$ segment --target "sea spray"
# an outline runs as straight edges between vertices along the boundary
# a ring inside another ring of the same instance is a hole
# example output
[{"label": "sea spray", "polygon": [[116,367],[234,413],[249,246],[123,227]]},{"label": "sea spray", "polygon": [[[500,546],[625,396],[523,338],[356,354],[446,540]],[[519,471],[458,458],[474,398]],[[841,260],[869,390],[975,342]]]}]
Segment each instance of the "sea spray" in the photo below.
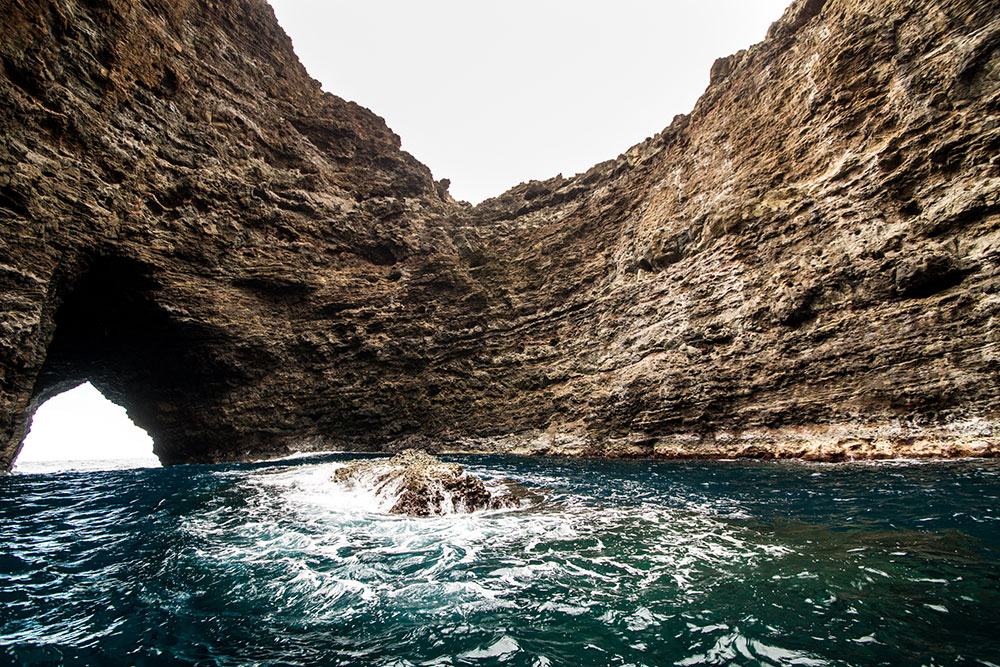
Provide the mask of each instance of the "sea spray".
[{"label": "sea spray", "polygon": [[[477,477],[465,473],[461,465],[442,461],[420,450],[408,449],[388,459],[369,459],[353,462],[338,469],[332,478],[336,483],[368,493],[373,497],[378,508],[386,513],[426,516],[467,512],[488,509],[504,509],[520,507],[519,498],[511,490],[495,483],[489,486]],[[509,486],[516,487],[512,481]]]}]

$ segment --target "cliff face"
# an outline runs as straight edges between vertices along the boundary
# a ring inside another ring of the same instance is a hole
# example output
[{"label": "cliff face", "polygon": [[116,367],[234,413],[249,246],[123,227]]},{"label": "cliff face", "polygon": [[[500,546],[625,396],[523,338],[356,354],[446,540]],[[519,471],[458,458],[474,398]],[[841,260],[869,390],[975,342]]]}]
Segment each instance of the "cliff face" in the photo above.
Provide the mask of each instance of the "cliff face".
[{"label": "cliff face", "polygon": [[798,0],[774,26],[765,42],[715,63],[709,88],[691,114],[619,157],[576,177],[524,184],[474,208],[456,203],[373,113],[324,92],[306,75],[264,0],[163,2],[0,0],[0,96],[4,132],[0,140],[0,465],[10,467],[35,407],[51,395],[88,378],[152,435],[166,463],[241,459],[311,448],[393,448],[410,443],[464,450],[667,456],[848,456],[993,454],[1000,450],[1000,333],[1000,20],[991,1]]},{"label": "cliff face", "polygon": [[[88,378],[153,435],[158,453],[166,462],[203,461],[273,453],[317,435],[396,432],[409,426],[419,380],[409,372],[423,363],[423,337],[441,328],[438,317],[461,327],[466,307],[445,295],[468,292],[449,260],[456,253],[444,230],[455,205],[441,198],[428,170],[399,149],[399,141],[373,113],[323,92],[306,74],[265,2],[77,2],[0,3],[5,19],[2,29],[0,210],[4,237],[0,252],[3,458],[8,466],[35,407],[50,395]],[[420,303],[440,300],[441,315],[421,316]]]},{"label": "cliff face", "polygon": [[984,2],[829,2],[794,3],[764,43],[715,63],[711,85],[690,116],[678,118],[662,134],[573,180],[528,184],[476,210],[491,255],[505,270],[486,267],[478,275],[514,303],[515,327],[531,322],[519,340],[525,347],[512,363],[502,356],[490,374],[534,381],[533,392],[511,393],[507,400],[554,437],[555,448],[676,455],[786,454],[825,457],[996,451],[998,282],[1000,22],[995,6]]}]

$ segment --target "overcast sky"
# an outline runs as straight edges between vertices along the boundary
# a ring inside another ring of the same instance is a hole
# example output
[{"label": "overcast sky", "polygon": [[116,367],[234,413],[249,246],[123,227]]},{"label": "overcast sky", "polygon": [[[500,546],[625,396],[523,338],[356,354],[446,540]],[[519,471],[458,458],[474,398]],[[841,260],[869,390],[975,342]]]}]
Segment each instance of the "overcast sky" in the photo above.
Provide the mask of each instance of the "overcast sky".
[{"label": "overcast sky", "polygon": [[92,459],[153,458],[151,438],[128,419],[125,409],[108,401],[91,384],[87,383],[48,400],[35,412],[31,431],[17,460],[18,464],[40,461],[71,461]]},{"label": "overcast sky", "polygon": [[[505,0],[499,3],[470,0],[270,0],[307,70],[329,91],[374,110],[402,137],[403,147],[432,169],[435,178],[450,178],[452,195],[475,203],[527,180],[572,175],[617,155],[667,126],[675,114],[689,112],[707,85],[712,62],[761,40],[790,0]],[[51,400],[39,410],[19,461],[151,456],[151,440],[128,422],[123,409],[108,404],[90,385]]]},{"label": "overcast sky", "polygon": [[510,0],[497,3],[472,0],[270,0],[280,22],[291,37],[301,61],[326,90],[372,109],[402,138],[403,148],[431,168],[436,179],[450,178],[454,197],[476,203],[523,181],[581,172],[666,128],[675,114],[688,112],[707,85],[712,62],[762,40],[770,23],[779,17],[790,0]]}]

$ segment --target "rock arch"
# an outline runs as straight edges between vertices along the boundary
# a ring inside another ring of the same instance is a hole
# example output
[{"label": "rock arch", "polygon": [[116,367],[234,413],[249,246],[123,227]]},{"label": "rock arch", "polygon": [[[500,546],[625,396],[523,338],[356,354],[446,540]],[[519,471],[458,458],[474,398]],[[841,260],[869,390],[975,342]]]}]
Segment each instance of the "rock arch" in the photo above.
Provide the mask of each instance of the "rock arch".
[{"label": "rock arch", "polygon": [[32,416],[30,430],[23,442],[14,464],[21,470],[40,462],[60,462],[84,460],[88,461],[130,459],[148,466],[153,458],[159,463],[152,450],[153,440],[147,432],[136,425],[128,416],[125,409],[105,396],[88,382],[72,388],[47,400],[39,406]]},{"label": "rock arch", "polygon": [[51,333],[23,415],[28,424],[36,409],[50,398],[89,380],[108,399],[126,408],[130,418],[154,438],[158,455],[166,464],[186,460],[185,455],[176,451],[176,442],[183,439],[184,424],[192,418],[185,407],[198,403],[216,387],[218,378],[211,376],[214,370],[201,353],[205,332],[195,323],[185,323],[170,314],[158,299],[162,288],[155,267],[121,256],[107,255],[86,259],[57,279],[51,299],[51,322],[43,325]]}]

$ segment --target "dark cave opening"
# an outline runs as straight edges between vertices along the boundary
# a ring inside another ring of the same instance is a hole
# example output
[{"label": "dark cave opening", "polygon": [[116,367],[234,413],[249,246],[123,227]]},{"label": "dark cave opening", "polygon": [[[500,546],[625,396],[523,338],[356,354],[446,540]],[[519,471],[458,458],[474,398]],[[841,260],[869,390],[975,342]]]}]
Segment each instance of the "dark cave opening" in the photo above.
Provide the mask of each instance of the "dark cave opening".
[{"label": "dark cave opening", "polygon": [[49,399],[89,381],[108,401],[125,408],[129,419],[154,439],[154,451],[162,458],[158,445],[162,434],[170,428],[169,420],[164,420],[165,409],[176,396],[178,389],[191,381],[191,370],[184,365],[184,351],[189,346],[188,338],[158,302],[161,287],[153,267],[135,260],[118,257],[101,257],[67,276],[63,293],[56,295],[57,309],[53,318],[54,329],[43,366],[36,379],[29,410],[32,414]]}]

